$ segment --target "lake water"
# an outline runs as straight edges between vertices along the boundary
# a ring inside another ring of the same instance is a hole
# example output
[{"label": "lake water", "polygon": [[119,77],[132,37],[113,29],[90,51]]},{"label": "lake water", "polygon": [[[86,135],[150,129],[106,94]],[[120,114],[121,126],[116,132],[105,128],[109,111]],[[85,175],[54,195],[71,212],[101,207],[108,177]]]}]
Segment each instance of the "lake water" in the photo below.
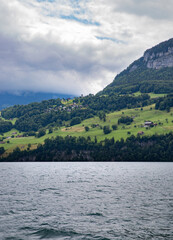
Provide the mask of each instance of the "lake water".
[{"label": "lake water", "polygon": [[146,239],[173,239],[173,163],[123,163],[0,163],[0,240],[11,240],[60,239],[64,240],[68,239],[83,240]]}]

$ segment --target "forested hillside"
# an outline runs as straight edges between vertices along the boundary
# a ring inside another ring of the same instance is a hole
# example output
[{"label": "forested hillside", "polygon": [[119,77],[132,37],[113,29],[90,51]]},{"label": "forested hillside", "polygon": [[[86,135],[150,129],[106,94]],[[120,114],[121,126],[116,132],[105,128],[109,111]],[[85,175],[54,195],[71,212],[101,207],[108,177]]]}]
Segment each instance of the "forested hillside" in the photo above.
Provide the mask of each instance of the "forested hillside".
[{"label": "forested hillside", "polygon": [[91,94],[85,96],[63,99],[58,98],[56,99],[46,100],[39,103],[35,102],[25,105],[16,105],[2,110],[0,118],[0,153],[2,161],[106,161],[172,161],[173,138],[172,134],[173,122],[173,38],[146,51],[143,57],[133,63],[116,77],[113,82],[102,91],[95,95]]},{"label": "forested hillside", "polygon": [[58,127],[66,125],[67,120],[70,125],[78,124],[85,119],[90,118],[94,116],[100,116],[100,119],[106,113],[127,108],[141,107],[146,106],[154,102],[154,100],[150,99],[149,95],[145,94],[137,96],[111,94],[106,96],[97,96],[89,95],[85,97],[76,98],[72,100],[68,101],[64,103],[59,99],[54,99],[46,101],[39,103],[34,103],[26,105],[16,105],[12,107],[4,109],[1,113],[2,117],[8,120],[10,119],[17,118],[14,127],[18,130],[26,132],[33,131],[38,131],[39,129],[51,124],[51,126],[58,126]]}]

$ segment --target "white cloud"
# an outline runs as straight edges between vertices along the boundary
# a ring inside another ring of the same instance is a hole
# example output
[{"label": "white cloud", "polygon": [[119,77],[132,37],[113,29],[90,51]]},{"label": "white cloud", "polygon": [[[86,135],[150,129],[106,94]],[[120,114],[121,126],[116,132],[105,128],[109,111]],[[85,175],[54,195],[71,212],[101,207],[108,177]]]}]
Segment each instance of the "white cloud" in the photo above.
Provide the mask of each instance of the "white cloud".
[{"label": "white cloud", "polygon": [[77,1],[67,0],[55,1],[17,0],[1,0],[0,8],[0,77],[1,91],[18,91],[23,90],[79,94],[95,93],[111,82],[116,74],[128,66],[132,61],[141,56],[146,49],[160,42],[172,37],[172,15],[173,3],[169,0],[162,1],[160,0],[141,1],[133,0],[117,1],[109,0],[83,0]]}]

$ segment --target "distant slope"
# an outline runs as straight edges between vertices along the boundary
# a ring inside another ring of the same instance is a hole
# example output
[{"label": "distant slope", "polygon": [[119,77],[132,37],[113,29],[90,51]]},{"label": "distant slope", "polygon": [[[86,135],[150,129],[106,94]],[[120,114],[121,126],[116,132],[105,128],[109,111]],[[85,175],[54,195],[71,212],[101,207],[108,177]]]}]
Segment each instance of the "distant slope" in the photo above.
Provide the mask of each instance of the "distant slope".
[{"label": "distant slope", "polygon": [[52,93],[38,93],[28,92],[24,92],[19,95],[17,95],[10,93],[3,92],[1,93],[0,94],[0,110],[4,109],[4,108],[18,104],[20,104],[18,105],[28,104],[32,102],[39,102],[43,100],[53,99],[58,98],[65,98],[74,97],[74,95],[61,94],[57,93],[58,94]]},{"label": "distant slope", "polygon": [[110,94],[111,92],[126,93],[130,93],[134,92],[139,91],[146,93],[147,92],[162,93],[173,93],[173,38],[169,40],[161,43],[152,48],[147,50],[141,58],[135,61],[125,70],[115,77],[114,81],[98,94]]}]

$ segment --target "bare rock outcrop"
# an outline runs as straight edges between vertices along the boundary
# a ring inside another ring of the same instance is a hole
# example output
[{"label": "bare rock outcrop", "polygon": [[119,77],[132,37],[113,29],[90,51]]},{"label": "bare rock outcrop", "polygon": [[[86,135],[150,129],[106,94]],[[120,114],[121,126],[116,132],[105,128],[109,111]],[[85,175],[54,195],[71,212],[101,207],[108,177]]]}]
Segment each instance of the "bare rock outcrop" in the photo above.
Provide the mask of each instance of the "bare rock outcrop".
[{"label": "bare rock outcrop", "polygon": [[166,67],[173,67],[173,47],[169,47],[167,52],[160,52],[156,53],[152,52],[154,53],[146,52],[144,55],[144,61],[146,64],[147,68],[158,69],[160,69]]}]

